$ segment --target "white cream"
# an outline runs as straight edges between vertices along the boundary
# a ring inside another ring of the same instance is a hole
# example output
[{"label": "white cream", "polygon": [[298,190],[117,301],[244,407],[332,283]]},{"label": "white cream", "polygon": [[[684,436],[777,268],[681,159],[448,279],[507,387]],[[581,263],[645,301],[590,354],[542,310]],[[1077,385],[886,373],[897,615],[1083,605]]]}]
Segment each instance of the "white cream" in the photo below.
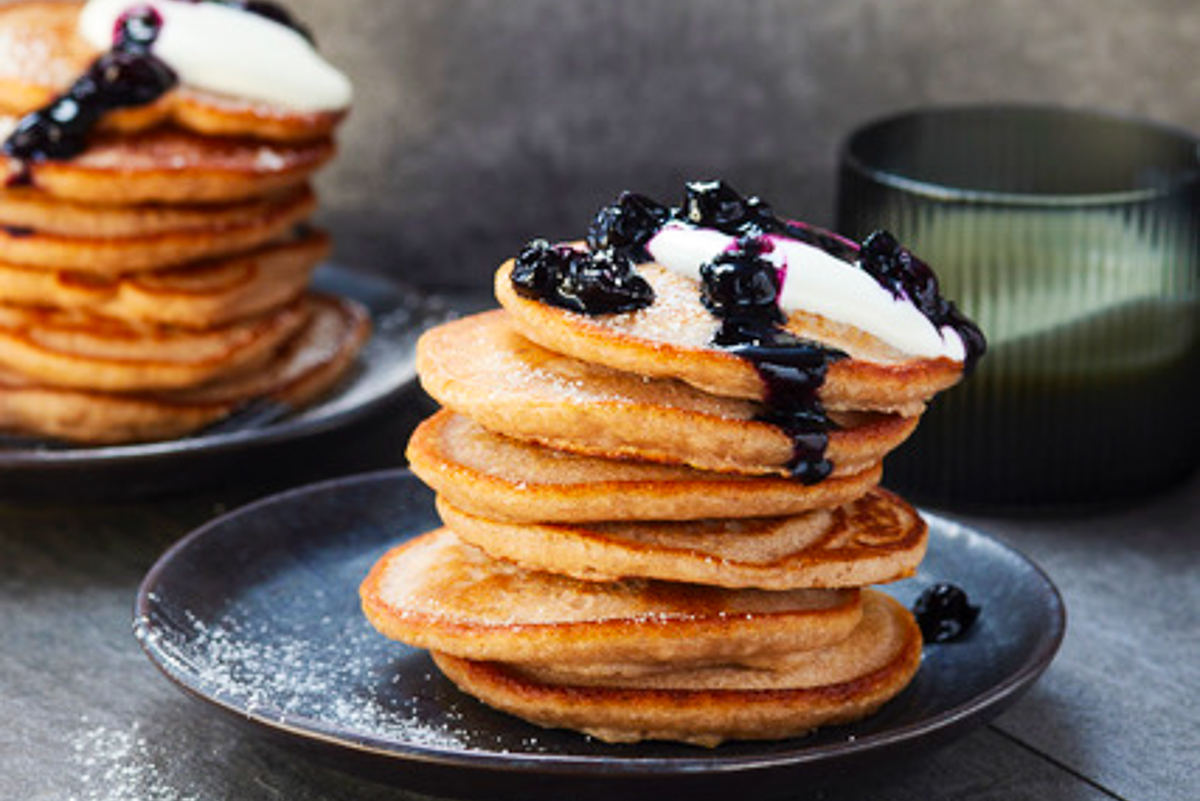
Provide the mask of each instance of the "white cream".
[{"label": "white cream", "polygon": [[[897,299],[864,271],[817,248],[784,236],[766,235],[773,249],[762,256],[781,271],[782,281],[779,303],[783,310],[816,314],[830,320],[851,325],[872,335],[907,354],[929,358],[945,357],[958,361],[965,360],[965,346],[959,334],[950,327],[937,328],[910,301]],[[697,228],[680,222],[669,222],[648,242],[647,249],[656,262],[675,272],[700,280],[700,267],[734,245],[737,239],[712,229]]]},{"label": "white cream", "polygon": [[151,5],[164,21],[151,51],[174,71],[183,85],[224,95],[280,106],[302,112],[337,111],[349,107],[353,95],[349,78],[325,61],[302,35],[288,27],[256,14],[220,3],[167,0],[90,0],[80,14],[79,29],[82,36],[98,50],[110,50],[117,21],[126,10],[137,5]]}]

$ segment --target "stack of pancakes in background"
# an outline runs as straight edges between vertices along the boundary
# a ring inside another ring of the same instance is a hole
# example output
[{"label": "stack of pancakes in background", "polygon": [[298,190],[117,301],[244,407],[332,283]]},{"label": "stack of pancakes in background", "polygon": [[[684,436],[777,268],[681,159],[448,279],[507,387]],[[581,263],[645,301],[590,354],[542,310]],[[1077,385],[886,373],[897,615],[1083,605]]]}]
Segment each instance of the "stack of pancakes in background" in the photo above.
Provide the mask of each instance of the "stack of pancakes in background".
[{"label": "stack of pancakes in background", "polygon": [[[260,398],[293,407],[310,401],[329,388],[353,361],[370,331],[367,312],[352,302],[308,291],[311,272],[329,254],[329,237],[306,223],[317,202],[308,180],[336,151],[331,136],[343,113],[294,111],[178,87],[152,104],[106,114],[81,153],[69,159],[0,160],[0,430],[83,443],[116,443],[176,437],[199,429]],[[23,117],[59,97],[100,54],[77,33],[80,4],[18,1],[0,8],[0,139],[7,139]]]},{"label": "stack of pancakes in background", "polygon": [[379,560],[360,588],[365,615],[385,635],[431,652],[439,668],[464,691],[495,707],[543,726],[576,729],[614,743],[658,738],[711,746],[730,739],[775,739],[865,717],[903,689],[919,669],[923,640],[911,613],[891,597],[867,586],[912,576],[925,552],[928,529],[914,508],[878,486],[883,457],[910,435],[929,397],[960,379],[961,361],[909,357],[858,330],[794,311],[786,329],[849,354],[830,366],[820,396],[835,425],[824,453],[833,470],[822,480],[803,482],[794,478],[795,441],[777,425],[762,420],[764,384],[749,361],[710,345],[718,322],[702,303],[696,281],[647,262],[636,270],[653,287],[654,304],[631,313],[591,315],[566,310],[514,292],[511,261],[497,273],[496,294],[503,308],[454,321],[426,333],[418,347],[418,370],[423,386],[444,408],[418,427],[409,444],[410,467],[435,491],[444,527],[398,546]]}]

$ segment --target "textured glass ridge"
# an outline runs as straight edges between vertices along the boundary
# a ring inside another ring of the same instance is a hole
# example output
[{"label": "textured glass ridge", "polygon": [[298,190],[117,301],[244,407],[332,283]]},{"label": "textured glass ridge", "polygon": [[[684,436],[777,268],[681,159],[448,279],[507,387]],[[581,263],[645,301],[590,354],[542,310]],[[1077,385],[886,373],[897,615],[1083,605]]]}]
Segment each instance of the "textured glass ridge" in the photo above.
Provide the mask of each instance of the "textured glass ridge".
[{"label": "textured glass ridge", "polygon": [[[1184,133],[1117,117],[1036,107],[971,107],[915,113],[864,128],[846,140],[839,177],[838,230],[859,240],[875,229],[889,229],[938,272],[944,292],[983,328],[990,348],[972,379],[938,397],[907,446],[888,459],[886,481],[919,498],[942,503],[1008,503],[1104,500],[1158,487],[1193,470],[1200,454],[1200,427],[1193,417],[1200,404],[1200,185],[1196,139]],[[956,179],[954,185],[933,183],[934,179]]]}]

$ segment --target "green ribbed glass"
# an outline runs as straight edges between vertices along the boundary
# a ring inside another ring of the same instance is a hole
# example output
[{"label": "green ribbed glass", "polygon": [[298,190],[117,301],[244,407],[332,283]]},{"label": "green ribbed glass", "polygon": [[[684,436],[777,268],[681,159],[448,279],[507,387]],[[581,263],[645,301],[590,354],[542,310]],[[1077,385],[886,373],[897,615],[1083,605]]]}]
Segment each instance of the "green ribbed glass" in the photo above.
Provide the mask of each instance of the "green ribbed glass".
[{"label": "green ribbed glass", "polygon": [[979,324],[989,339],[989,351],[970,380],[937,398],[911,441],[888,459],[885,482],[921,501],[946,506],[1098,502],[1129,497],[1166,486],[1190,473],[1200,462],[1200,143],[1195,135],[1143,121],[1093,112],[1031,106],[968,106],[920,110],[868,124],[846,138],[840,156],[837,230],[860,240],[875,229],[888,229],[938,272],[943,292]]}]

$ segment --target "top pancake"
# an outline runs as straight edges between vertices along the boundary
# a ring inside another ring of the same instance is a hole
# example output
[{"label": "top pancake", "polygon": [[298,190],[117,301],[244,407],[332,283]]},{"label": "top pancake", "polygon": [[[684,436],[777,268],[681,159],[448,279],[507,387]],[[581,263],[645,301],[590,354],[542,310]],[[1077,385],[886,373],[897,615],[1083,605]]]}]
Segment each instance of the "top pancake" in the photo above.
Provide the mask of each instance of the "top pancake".
[{"label": "top pancake", "polygon": [[[0,110],[20,116],[44,105],[67,89],[100,54],[75,31],[82,3],[32,0],[0,5]],[[169,123],[204,135],[245,136],[288,143],[329,137],[345,112],[301,112],[257,102],[250,102],[181,87],[148,106],[119,110],[107,115],[101,125],[106,130],[126,132],[139,131]]]},{"label": "top pancake", "polygon": [[[646,376],[678,379],[716,395],[763,401],[766,389],[752,363],[710,344],[720,321],[701,304],[699,283],[652,263],[639,265],[637,271],[654,288],[655,302],[648,307],[634,312],[598,315],[576,313],[517,295],[511,281],[512,260],[497,270],[494,293],[521,334],[548,349],[586,361]],[[918,414],[933,395],[959,381],[962,365],[947,359],[910,358],[859,330],[806,313],[792,311],[786,323],[787,330],[801,338],[846,352],[850,358],[832,362],[818,396],[826,408],[891,411],[910,416]]]},{"label": "top pancake", "polygon": [[[611,458],[630,458],[687,464],[700,469],[755,474],[792,475],[789,465],[796,454],[793,439],[777,426],[757,419],[762,407],[751,401],[708,394],[676,380],[652,379],[573,359],[537,346],[514,331],[503,309],[456,320],[426,332],[418,342],[417,369],[423,387],[439,402],[497,432],[567,451]],[[830,432],[825,456],[832,464],[834,477],[854,475],[879,461],[911,433],[918,418],[876,413],[831,413],[837,427]]]}]

